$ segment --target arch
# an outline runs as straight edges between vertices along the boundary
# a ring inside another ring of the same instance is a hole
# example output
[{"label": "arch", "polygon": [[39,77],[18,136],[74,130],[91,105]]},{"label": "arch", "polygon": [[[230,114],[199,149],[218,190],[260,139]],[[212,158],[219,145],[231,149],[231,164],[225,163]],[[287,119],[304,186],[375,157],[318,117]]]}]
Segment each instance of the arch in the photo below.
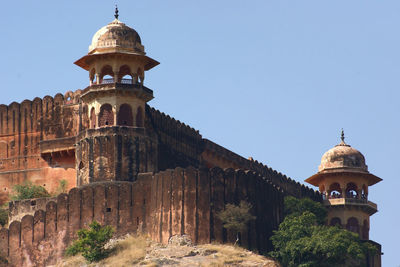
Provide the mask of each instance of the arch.
[{"label": "arch", "polygon": [[143,127],[143,112],[142,107],[138,107],[136,117],[136,126],[139,127]]},{"label": "arch", "polygon": [[132,73],[130,67],[127,65],[122,65],[119,70],[118,76],[119,74],[119,80],[118,82],[130,84],[132,84],[133,76],[132,78]]},{"label": "arch", "polygon": [[102,84],[106,83],[110,83],[114,82],[113,76],[114,78],[114,73],[111,66],[110,65],[106,65],[101,69],[100,78],[100,83]]},{"label": "arch", "polygon": [[122,104],[119,109],[119,110],[117,118],[117,125],[128,126],[133,126],[133,120],[132,109],[130,105],[128,104]]},{"label": "arch", "polygon": [[341,197],[341,193],[342,191],[339,183],[334,183],[329,186],[328,194],[329,198],[337,198]]},{"label": "arch", "polygon": [[107,126],[111,126],[114,125],[114,115],[112,110],[112,106],[109,104],[103,104],[100,109],[99,117],[98,122],[99,127]]},{"label": "arch", "polygon": [[342,223],[341,225],[341,219],[337,217],[333,217],[335,218],[332,218],[330,222],[330,226],[337,226],[341,227]]},{"label": "arch", "polygon": [[90,113],[90,127],[88,128],[96,128],[96,118],[95,109],[93,106]]},{"label": "arch", "polygon": [[357,219],[358,218],[352,217],[350,218],[349,218],[347,222],[346,229],[352,232],[357,233],[359,234],[360,226],[359,228],[359,223]]},{"label": "arch", "polygon": [[346,189],[346,197],[349,198],[357,198],[358,192],[357,194],[357,189],[358,189],[356,184],[352,182],[351,182],[347,184]]},{"label": "arch", "polygon": [[367,240],[369,239],[369,225],[367,220],[365,219],[363,223],[362,230],[362,239]]}]

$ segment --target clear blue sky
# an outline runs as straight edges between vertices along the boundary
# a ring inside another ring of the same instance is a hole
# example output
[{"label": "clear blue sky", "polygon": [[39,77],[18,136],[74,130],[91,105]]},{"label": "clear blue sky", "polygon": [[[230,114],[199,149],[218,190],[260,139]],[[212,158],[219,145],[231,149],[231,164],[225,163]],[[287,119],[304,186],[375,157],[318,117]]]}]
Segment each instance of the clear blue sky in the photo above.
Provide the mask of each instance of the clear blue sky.
[{"label": "clear blue sky", "polygon": [[370,189],[369,199],[378,204],[379,212],[371,217],[371,238],[383,245],[383,266],[399,266],[400,214],[396,196],[400,187],[399,167],[400,135],[399,117],[400,49],[400,2],[380,0],[292,1],[277,0],[241,1],[229,0],[177,1],[173,0],[117,1],[29,1],[3,1],[0,11],[0,51],[1,103],[8,104],[12,102],[84,88],[88,85],[88,74],[72,63],[86,53],[94,33],[113,19],[114,3],[119,3],[120,20],[138,31],[149,55],[162,63],[147,74],[145,84],[154,91],[155,98],[150,105],[198,129],[203,136],[216,142],[245,157],[250,156],[295,179],[301,181],[315,173],[323,153],[339,142],[340,129],[344,128],[348,143],[364,153],[370,171],[384,180]]}]

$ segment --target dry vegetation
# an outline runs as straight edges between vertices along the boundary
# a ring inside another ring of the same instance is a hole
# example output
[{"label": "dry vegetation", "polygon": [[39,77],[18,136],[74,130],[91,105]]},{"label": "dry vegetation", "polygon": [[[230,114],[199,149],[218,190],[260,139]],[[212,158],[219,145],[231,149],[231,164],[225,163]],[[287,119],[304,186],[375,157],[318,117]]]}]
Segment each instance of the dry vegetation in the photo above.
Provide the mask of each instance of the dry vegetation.
[{"label": "dry vegetation", "polygon": [[208,267],[231,266],[255,266],[274,267],[278,267],[279,265],[273,261],[268,259],[265,257],[254,253],[245,249],[235,246],[230,245],[211,244],[199,245],[199,249],[204,249],[207,255],[209,253],[214,256],[210,260],[210,262],[206,262],[200,266]]},{"label": "dry vegetation", "polygon": [[280,265],[267,258],[239,247],[228,245],[210,244],[195,246],[188,244],[181,245],[177,244],[162,245],[151,241],[144,236],[128,236],[127,238],[118,240],[112,240],[109,244],[114,250],[110,257],[97,263],[87,264],[82,256],[67,257],[55,266],[60,267],[79,266],[96,267],[111,266],[115,267],[124,266],[144,266],[148,267],[165,266],[199,266],[208,267],[231,266],[254,266],[277,267]]}]

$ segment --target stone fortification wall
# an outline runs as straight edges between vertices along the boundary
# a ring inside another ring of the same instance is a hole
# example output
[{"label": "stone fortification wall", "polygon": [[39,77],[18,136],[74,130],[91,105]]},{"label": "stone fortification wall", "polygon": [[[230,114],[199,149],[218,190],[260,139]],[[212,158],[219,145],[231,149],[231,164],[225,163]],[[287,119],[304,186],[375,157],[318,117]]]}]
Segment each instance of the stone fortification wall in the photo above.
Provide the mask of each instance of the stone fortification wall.
[{"label": "stone fortification wall", "polygon": [[172,235],[188,234],[195,243],[208,243],[212,241],[223,242],[234,242],[236,238],[235,233],[224,229],[220,220],[217,215],[219,211],[223,210],[227,203],[239,204],[241,200],[247,201],[253,205],[251,212],[258,218],[250,223],[247,231],[241,235],[241,242],[244,247],[262,252],[269,251],[272,247],[269,241],[272,231],[277,228],[283,217],[283,193],[269,181],[254,172],[239,170],[214,168],[210,170],[206,169],[198,170],[190,167],[185,169],[178,168],[157,173],[152,180],[151,203],[150,209],[152,214],[148,231],[153,239],[165,244]]},{"label": "stone fortification wall", "polygon": [[10,201],[9,204],[9,224],[13,221],[19,221],[26,215],[31,215],[33,216],[36,211],[39,210],[45,210],[46,208],[47,203],[52,201],[56,201],[57,197],[50,197],[46,198],[42,198],[30,199],[15,201]]},{"label": "stone fortification wall", "polygon": [[207,139],[203,139],[200,133],[196,130],[153,108],[146,106],[148,124],[145,129],[152,129],[158,135],[158,170],[164,170],[179,167],[184,167],[191,166],[212,168],[213,167],[228,168],[250,170],[258,173],[270,180],[275,185],[280,187],[287,195],[291,195],[299,198],[304,197],[309,197],[317,201],[322,201],[320,194],[316,191],[257,161],[249,160]]},{"label": "stone fortification wall", "polygon": [[204,151],[202,155],[204,164],[208,167],[219,166],[224,168],[229,167],[244,169],[256,172],[270,181],[276,186],[283,190],[284,194],[298,197],[296,198],[308,197],[316,201],[322,201],[321,195],[316,191],[308,187],[265,165],[257,161],[247,159],[207,139],[204,139]]},{"label": "stone fortification wall", "polygon": [[[79,100],[80,90],[73,92],[68,92],[64,95],[58,94],[54,97],[47,96],[43,98],[35,98],[33,101],[25,100],[21,103],[14,102],[9,105],[0,105],[0,204],[7,200],[12,185],[21,183],[26,180],[30,180],[45,187],[47,190],[52,191],[56,188],[60,179],[67,179],[73,187],[76,181],[70,176],[75,174],[75,172],[67,169],[74,167],[74,154],[71,150],[72,145],[79,126],[78,114],[79,110]],[[61,157],[57,157],[54,152],[65,152]],[[49,145],[50,140],[56,139],[62,140]]]},{"label": "stone fortification wall", "polygon": [[90,183],[108,180],[129,181],[134,181],[139,173],[152,172],[157,172],[157,138],[147,135],[144,128],[112,126],[114,127],[105,127],[97,129],[89,129],[80,133],[77,138],[76,153],[77,186],[79,186]]},{"label": "stone fortification wall", "polygon": [[171,236],[177,234],[188,234],[195,243],[207,243],[214,240],[221,242],[234,241],[235,234],[224,229],[221,222],[216,215],[228,203],[238,203],[243,199],[253,204],[252,213],[257,216],[256,220],[250,223],[248,231],[241,236],[243,246],[261,251],[268,251],[272,247],[268,240],[273,230],[277,228],[283,216],[283,193],[269,181],[255,173],[231,169],[223,170],[219,168],[198,170],[190,167],[185,169],[179,168],[168,170],[155,174],[140,174],[136,182],[116,182],[96,183],[73,189],[67,194],[60,194],[55,201],[47,202],[45,210],[37,210],[33,215],[26,215],[19,221],[12,221],[8,229],[0,229],[0,253],[15,266],[41,266],[52,264],[61,257],[64,250],[76,237],[77,230],[88,225],[93,220],[115,227],[117,236],[140,229],[148,233],[155,240],[166,243]]},{"label": "stone fortification wall", "polygon": [[158,170],[164,170],[177,167],[199,166],[200,162],[200,155],[203,149],[202,138],[198,131],[183,123],[153,108],[146,106],[146,129],[150,131],[154,131],[158,137]]}]

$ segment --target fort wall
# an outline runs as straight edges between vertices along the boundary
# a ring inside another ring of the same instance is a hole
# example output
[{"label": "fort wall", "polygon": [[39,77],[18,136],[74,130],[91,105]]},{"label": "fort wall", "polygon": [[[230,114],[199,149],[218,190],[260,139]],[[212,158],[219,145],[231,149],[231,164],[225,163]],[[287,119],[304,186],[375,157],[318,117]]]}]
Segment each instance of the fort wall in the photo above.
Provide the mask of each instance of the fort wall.
[{"label": "fort wall", "polygon": [[158,138],[158,170],[164,170],[178,167],[199,166],[200,164],[200,155],[203,149],[202,137],[198,131],[183,123],[147,105],[146,108],[146,124],[145,128],[150,132],[154,132]]},{"label": "fort wall", "polygon": [[43,98],[35,98],[33,101],[25,100],[21,103],[14,102],[9,105],[0,105],[0,204],[4,203],[7,199],[13,185],[22,183],[27,180],[30,180],[45,187],[49,191],[53,191],[57,188],[59,179],[67,179],[70,187],[75,186],[74,173],[67,169],[74,167],[74,153],[69,143],[69,147],[65,148],[65,142],[55,142],[51,150],[45,150],[47,141],[73,137],[76,133],[78,129],[78,120],[73,119],[79,110],[79,100],[80,90],[74,92],[68,92],[64,95],[58,94],[54,97],[47,96]]},{"label": "fort wall", "polygon": [[36,211],[39,210],[45,210],[46,208],[47,203],[52,201],[56,201],[56,197],[50,197],[46,198],[43,198],[29,199],[17,201],[10,201],[9,204],[9,214],[8,218],[10,223],[17,220],[19,221],[26,215],[31,215],[33,216]]},{"label": "fort wall", "polygon": [[227,203],[239,204],[242,199],[252,203],[252,214],[258,218],[249,224],[248,230],[240,235],[242,246],[262,252],[272,249],[269,238],[283,218],[283,192],[262,176],[250,171],[214,168],[210,170],[189,167],[165,171],[154,174],[148,173],[140,174],[136,182],[111,182],[95,183],[70,190],[68,194],[60,194],[55,201],[48,202],[44,210],[37,210],[33,215],[26,215],[19,221],[12,221],[8,229],[0,229],[0,252],[15,266],[42,266],[55,263],[56,259],[60,258],[66,248],[76,237],[77,230],[88,226],[92,220],[115,227],[117,236],[138,231],[138,229],[148,233],[152,239],[164,243],[174,234],[188,234],[195,243],[207,243],[214,240],[220,242],[235,242],[235,234],[223,228],[217,215]]},{"label": "fort wall", "polygon": [[209,168],[217,166],[223,168],[236,168],[254,171],[258,173],[277,186],[287,195],[290,195],[298,198],[307,197],[319,202],[323,201],[320,193],[312,189],[261,163],[256,160],[252,160],[247,159],[207,139],[203,139],[204,145],[204,149],[202,153],[202,164]]}]

